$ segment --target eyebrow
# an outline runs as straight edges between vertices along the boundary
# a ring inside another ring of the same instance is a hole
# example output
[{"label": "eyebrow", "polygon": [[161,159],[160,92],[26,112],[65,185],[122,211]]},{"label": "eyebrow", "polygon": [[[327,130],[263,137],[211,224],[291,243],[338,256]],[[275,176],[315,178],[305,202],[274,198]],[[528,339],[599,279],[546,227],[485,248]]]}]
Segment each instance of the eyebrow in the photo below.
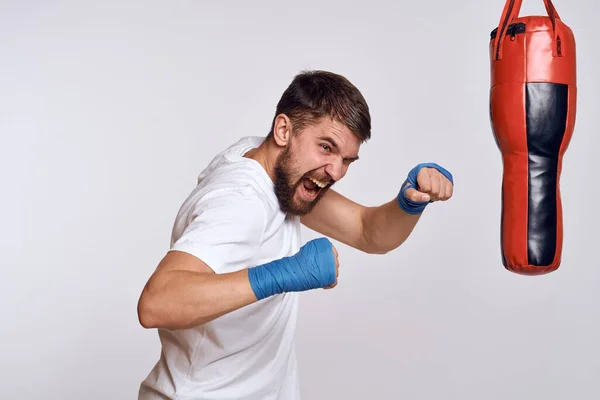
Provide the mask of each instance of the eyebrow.
[{"label": "eyebrow", "polygon": [[[326,136],[322,136],[318,138],[331,144],[334,148],[339,150],[339,146],[338,145],[331,137]],[[351,157],[346,157],[345,159],[352,162],[358,160],[359,158],[358,154],[357,156]]]}]

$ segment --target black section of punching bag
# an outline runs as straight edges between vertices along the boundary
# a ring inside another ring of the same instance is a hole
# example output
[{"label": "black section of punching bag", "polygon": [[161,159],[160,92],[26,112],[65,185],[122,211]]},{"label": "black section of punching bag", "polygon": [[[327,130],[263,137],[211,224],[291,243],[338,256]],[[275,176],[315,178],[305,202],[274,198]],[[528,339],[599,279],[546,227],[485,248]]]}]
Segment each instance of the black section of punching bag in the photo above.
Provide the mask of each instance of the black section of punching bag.
[{"label": "black section of punching bag", "polygon": [[568,106],[568,85],[552,83],[526,83],[526,119],[529,173],[528,222],[528,249],[529,265],[548,265],[552,263],[555,255],[557,240],[557,185],[559,153],[566,129]]}]

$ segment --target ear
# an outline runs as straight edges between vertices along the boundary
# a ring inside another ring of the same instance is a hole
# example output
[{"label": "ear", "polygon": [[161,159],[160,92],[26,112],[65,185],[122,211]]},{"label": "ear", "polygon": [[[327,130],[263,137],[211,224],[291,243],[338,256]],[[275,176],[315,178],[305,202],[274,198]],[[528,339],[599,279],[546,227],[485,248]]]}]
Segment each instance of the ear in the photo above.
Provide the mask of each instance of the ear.
[{"label": "ear", "polygon": [[291,137],[292,129],[291,122],[287,115],[283,114],[279,114],[275,119],[273,129],[273,139],[277,145],[283,147],[287,146],[289,142]]}]

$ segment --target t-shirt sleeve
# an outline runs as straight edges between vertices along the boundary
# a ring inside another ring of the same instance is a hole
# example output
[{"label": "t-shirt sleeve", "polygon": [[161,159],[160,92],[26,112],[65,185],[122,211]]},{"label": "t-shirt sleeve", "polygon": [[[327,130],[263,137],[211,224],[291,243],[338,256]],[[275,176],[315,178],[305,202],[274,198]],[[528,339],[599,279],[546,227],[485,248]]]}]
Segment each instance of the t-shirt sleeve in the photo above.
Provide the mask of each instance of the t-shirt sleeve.
[{"label": "t-shirt sleeve", "polygon": [[202,260],[216,273],[223,273],[235,271],[250,267],[260,245],[266,226],[266,211],[263,203],[256,192],[249,190],[228,189],[213,193],[208,197],[201,198],[195,204],[191,220],[181,236],[173,244],[171,249],[188,253]]}]

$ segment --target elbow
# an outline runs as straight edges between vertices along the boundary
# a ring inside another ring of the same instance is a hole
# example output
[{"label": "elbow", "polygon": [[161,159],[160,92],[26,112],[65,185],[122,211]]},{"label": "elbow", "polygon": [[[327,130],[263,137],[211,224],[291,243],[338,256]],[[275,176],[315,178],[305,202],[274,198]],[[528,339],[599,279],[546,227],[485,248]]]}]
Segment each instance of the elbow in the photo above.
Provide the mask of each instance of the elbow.
[{"label": "elbow", "polygon": [[138,320],[141,326],[146,329],[158,328],[160,325],[157,320],[155,310],[152,304],[151,296],[143,292],[138,302],[137,309]]},{"label": "elbow", "polygon": [[178,330],[191,328],[205,322],[202,318],[191,320],[181,312],[181,307],[175,308],[174,304],[170,304],[166,297],[145,289],[138,302],[137,309],[138,322],[144,329],[159,329]]},{"label": "elbow", "polygon": [[390,249],[382,247],[373,246],[369,246],[361,250],[364,252],[371,255],[383,255],[394,249]]},{"label": "elbow", "polygon": [[390,250],[386,249],[372,249],[366,252],[369,254],[376,255],[383,255],[387,254]]},{"label": "elbow", "polygon": [[363,245],[354,247],[358,250],[367,254],[374,255],[382,255],[387,253],[392,249],[388,249],[381,247],[373,245]]},{"label": "elbow", "polygon": [[400,246],[401,243],[397,245],[387,245],[383,243],[378,243],[371,241],[364,240],[363,245],[357,248],[365,253],[372,255],[382,255],[386,254],[391,251]]},{"label": "elbow", "polygon": [[143,289],[137,304],[137,315],[139,324],[145,329],[166,328],[169,322],[166,317],[170,315],[168,298],[166,294],[166,282],[163,275],[156,275],[151,277]]},{"label": "elbow", "polygon": [[148,284],[142,292],[137,305],[137,311],[138,321],[143,328],[147,329],[162,328],[167,327],[168,321],[164,318],[169,314],[165,308],[167,303],[162,295],[158,292],[154,290]]}]

